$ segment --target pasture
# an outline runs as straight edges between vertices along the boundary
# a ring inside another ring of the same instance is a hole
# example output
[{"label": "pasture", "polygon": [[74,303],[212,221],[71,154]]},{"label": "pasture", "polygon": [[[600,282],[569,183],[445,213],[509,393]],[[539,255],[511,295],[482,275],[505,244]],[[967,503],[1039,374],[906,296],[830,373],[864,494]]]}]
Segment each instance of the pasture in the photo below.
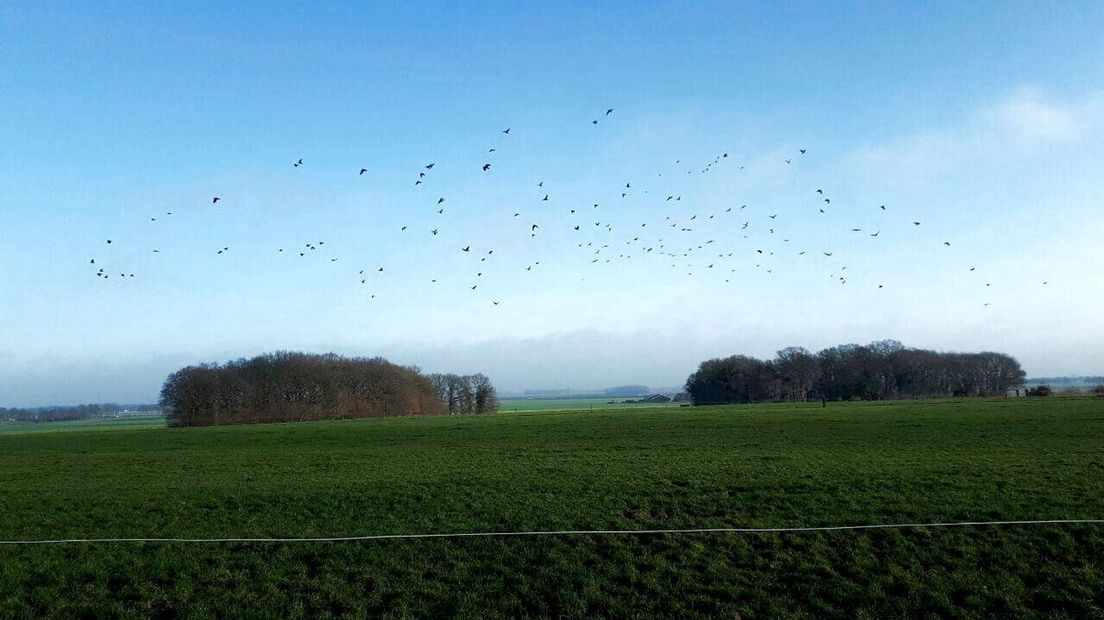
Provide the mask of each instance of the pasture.
[{"label": "pasture", "polygon": [[[179,429],[153,428],[0,434],[0,539],[49,539],[71,537],[307,537],[395,533],[864,524],[868,523],[1104,517],[1104,399],[1012,399],[833,404],[581,411]],[[165,543],[0,547],[0,617],[305,617],[516,616],[935,617],[1003,614],[1077,618],[1104,616],[1104,525],[1064,525],[778,534],[717,534],[458,539],[324,543],[197,544]]]},{"label": "pasture", "polygon": [[648,403],[626,403],[622,401],[632,399],[624,397],[583,397],[581,398],[508,398],[500,400],[500,411],[504,413],[515,413],[545,411],[584,411],[620,409],[655,408],[653,407],[670,408],[678,407],[679,403],[654,404]]}]

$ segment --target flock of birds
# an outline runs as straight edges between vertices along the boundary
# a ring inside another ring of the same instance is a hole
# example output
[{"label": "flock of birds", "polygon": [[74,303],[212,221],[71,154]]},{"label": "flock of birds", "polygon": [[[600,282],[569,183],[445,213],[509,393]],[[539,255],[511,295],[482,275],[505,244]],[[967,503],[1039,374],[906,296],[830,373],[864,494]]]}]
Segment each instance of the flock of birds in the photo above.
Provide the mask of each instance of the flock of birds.
[{"label": "flock of birds", "polygon": [[[655,216],[629,225],[611,215],[620,205],[604,206],[597,202],[568,206],[562,214],[570,220],[565,231],[577,236],[576,249],[584,253],[591,264],[631,261],[634,256],[662,257],[672,268],[690,276],[703,272],[720,273],[727,284],[738,271],[732,260],[750,259],[749,264],[769,274],[774,272],[773,258],[786,252],[798,257],[821,255],[828,277],[845,286],[849,283],[848,267],[832,248],[794,247],[784,225],[788,216],[780,212],[762,213],[747,204],[732,204],[711,212],[687,212],[679,191],[651,192],[650,188],[628,181],[609,194],[627,202],[639,195],[656,206]],[[532,239],[543,233],[546,209],[555,209],[552,189],[545,187],[545,180],[534,179],[534,207],[513,212],[512,218],[523,222],[517,227]],[[744,170],[745,166],[734,164],[727,151],[715,154],[701,166],[689,166],[680,159],[674,161],[679,173],[707,175],[725,166],[735,173]],[[310,240],[297,247],[276,247],[275,252],[305,258],[326,248],[325,240]],[[97,279],[135,278],[135,272],[106,268],[101,256],[89,258]],[[825,215],[832,211],[832,198],[822,186],[808,189],[816,214]],[[413,177],[413,189],[423,193],[433,179],[437,162],[428,162]],[[464,256],[479,256],[479,263],[487,263],[496,253],[491,246],[475,250],[470,242],[455,249]],[[386,264],[357,269],[356,278],[362,286],[372,288],[372,274],[385,274]],[[881,227],[848,226],[847,233],[877,241],[882,233]],[[467,288],[477,292],[490,268],[482,265],[475,267]],[[434,194],[426,200],[439,217],[444,214],[448,205],[447,196]],[[488,148],[483,163],[472,170],[491,175],[495,165],[490,160],[498,151],[497,147]],[[807,148],[795,148],[790,156],[781,156],[779,164],[788,166],[806,155]],[[595,128],[615,113],[612,107],[590,122]],[[890,209],[885,204],[869,207],[883,219],[890,216]],[[443,224],[430,227],[422,233],[432,240],[441,233]],[[221,209],[234,208],[215,194],[209,205]],[[399,226],[400,234],[417,234],[409,223]],[[521,267],[528,273],[542,264],[536,259]],[[723,218],[735,218],[729,229],[715,225]],[[232,251],[228,245],[211,250],[218,256]],[[905,218],[911,228],[923,226],[919,219]],[[510,126],[500,131],[503,140],[512,139]],[[585,237],[588,230],[603,233],[604,238]],[[295,170],[305,166],[303,157],[291,163]],[[733,241],[750,241],[745,247],[733,248]],[[665,183],[662,172],[655,174],[656,185]],[[492,295],[487,301],[497,307],[502,301]],[[110,237],[105,244],[108,248],[119,247]],[[885,287],[883,282],[868,282],[868,286]],[[173,217],[173,211],[164,211],[164,219]],[[370,171],[361,166],[358,177]],[[368,299],[375,299],[377,293],[367,292]],[[664,187],[675,188],[678,183],[666,183]],[[339,257],[329,257],[328,262],[339,262]],[[942,241],[943,247],[951,247],[951,241]],[[159,217],[149,217],[153,224]],[[969,273],[978,268],[970,265]],[[621,213],[634,213],[629,208]]]}]

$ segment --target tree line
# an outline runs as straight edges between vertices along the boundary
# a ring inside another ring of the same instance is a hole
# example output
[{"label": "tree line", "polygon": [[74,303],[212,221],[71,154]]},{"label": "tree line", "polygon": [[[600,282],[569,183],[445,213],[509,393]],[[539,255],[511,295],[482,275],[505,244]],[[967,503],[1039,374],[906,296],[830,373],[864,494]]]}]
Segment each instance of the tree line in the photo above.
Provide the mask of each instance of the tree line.
[{"label": "tree line", "polygon": [[488,378],[482,374],[467,375],[443,374],[430,374],[428,378],[438,396],[439,400],[445,404],[448,414],[482,414],[497,411],[499,407],[499,403],[495,389]]},{"label": "tree line", "polygon": [[[396,365],[382,358],[345,357],[334,354],[321,355],[292,352],[278,352],[221,364],[203,364],[182,369],[167,377],[161,392],[161,406],[172,426],[191,426],[245,423],[343,419],[385,416],[418,415],[439,415],[449,412],[449,403],[440,398],[433,382],[416,368]],[[484,399],[495,392],[486,377],[476,375],[486,382],[480,389]]]},{"label": "tree line", "polygon": [[873,400],[907,398],[960,396],[996,396],[1023,385],[1025,374],[1017,360],[1007,354],[990,352],[974,353],[946,353],[906,347],[895,340],[882,340],[867,345],[847,344],[828,348],[814,354],[801,347],[788,347],[777,352],[773,360],[762,360],[743,355],[707,360],[687,379],[686,389],[695,404],[740,403],[771,401],[840,400]]},{"label": "tree line", "polygon": [[111,403],[85,404],[69,406],[54,406],[27,408],[8,408],[0,407],[0,420],[26,422],[44,422],[77,421],[103,417],[116,414],[124,411],[135,413],[154,413],[158,412],[158,406],[149,404],[133,405],[124,405]]}]

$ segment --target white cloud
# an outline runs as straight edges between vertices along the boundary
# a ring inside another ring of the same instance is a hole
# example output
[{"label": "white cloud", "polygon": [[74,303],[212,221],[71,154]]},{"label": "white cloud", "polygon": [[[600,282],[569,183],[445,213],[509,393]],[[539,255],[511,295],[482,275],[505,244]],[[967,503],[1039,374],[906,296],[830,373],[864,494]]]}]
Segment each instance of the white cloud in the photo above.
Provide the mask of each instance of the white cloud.
[{"label": "white cloud", "polygon": [[1005,97],[980,107],[961,121],[944,127],[924,129],[883,143],[862,146],[845,159],[848,170],[862,172],[891,183],[902,183],[914,186],[929,182],[942,175],[973,172],[978,169],[1057,155],[1062,150],[1081,146],[1098,138],[1104,131],[1104,93],[1098,93],[1077,101],[1059,101],[1033,88],[1022,88]]},{"label": "white cloud", "polygon": [[1049,100],[1037,89],[1023,89],[982,112],[982,118],[992,121],[995,126],[993,132],[997,138],[1005,137],[1022,145],[1039,145],[1050,143],[1075,142],[1094,129],[1093,123],[1100,101],[1089,101],[1079,104],[1070,104]]}]

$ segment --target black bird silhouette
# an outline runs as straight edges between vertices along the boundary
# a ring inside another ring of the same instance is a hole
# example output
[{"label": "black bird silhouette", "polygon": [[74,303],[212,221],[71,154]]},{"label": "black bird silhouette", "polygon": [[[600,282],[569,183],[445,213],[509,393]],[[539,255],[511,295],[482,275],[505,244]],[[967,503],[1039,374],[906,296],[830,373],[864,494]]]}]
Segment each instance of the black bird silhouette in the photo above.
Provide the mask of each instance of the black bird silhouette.
[{"label": "black bird silhouette", "polygon": [[467,252],[471,251],[470,250],[470,246],[464,246],[466,247],[462,248],[462,251]]},{"label": "black bird silhouette", "polygon": [[510,132],[511,128],[508,127],[502,131],[503,134],[507,134],[507,136]]},{"label": "black bird silhouette", "polygon": [[303,163],[303,161],[300,157],[297,162],[293,164],[294,167],[298,167],[302,165]]},{"label": "black bird silhouette", "polygon": [[611,114],[614,110],[615,109],[611,108],[609,110],[608,108],[605,114],[607,116]]},{"label": "black bird silhouette", "polygon": [[217,196],[214,196],[212,200],[212,204],[214,204],[220,201],[221,198]]},{"label": "black bird silhouette", "polygon": [[549,196],[546,194],[542,199],[542,201],[547,201],[549,200]]},{"label": "black bird silhouette", "polygon": [[482,166],[482,170],[484,171],[488,171],[491,167],[491,164],[487,163],[486,163]]},{"label": "black bird silhouette", "polygon": [[111,239],[107,239],[106,242],[107,244],[111,244],[112,242],[112,240]]},{"label": "black bird silhouette", "polygon": [[445,198],[443,197],[441,197],[437,202],[437,204],[441,204],[445,202]]},{"label": "black bird silhouette", "polygon": [[538,225],[534,224],[531,226],[531,230],[534,231],[538,228]]},{"label": "black bird silhouette", "polygon": [[919,221],[915,221],[912,223],[916,226],[919,226],[921,223]]},{"label": "black bird silhouette", "polygon": [[438,233],[438,229],[432,229],[431,232],[435,237]]},{"label": "black bird silhouette", "polygon": [[431,169],[435,166],[435,162],[433,163],[431,163],[425,166],[426,169]]},{"label": "black bird silhouette", "polygon": [[592,124],[596,126],[598,123],[598,119],[597,121],[596,119],[592,121]]},{"label": "black bird silhouette", "polygon": [[801,154],[805,154],[806,153],[806,149],[802,148],[803,149],[799,149],[799,151]]},{"label": "black bird silhouette", "polygon": [[363,175],[368,170],[365,168],[361,168],[359,172],[359,175]]}]

